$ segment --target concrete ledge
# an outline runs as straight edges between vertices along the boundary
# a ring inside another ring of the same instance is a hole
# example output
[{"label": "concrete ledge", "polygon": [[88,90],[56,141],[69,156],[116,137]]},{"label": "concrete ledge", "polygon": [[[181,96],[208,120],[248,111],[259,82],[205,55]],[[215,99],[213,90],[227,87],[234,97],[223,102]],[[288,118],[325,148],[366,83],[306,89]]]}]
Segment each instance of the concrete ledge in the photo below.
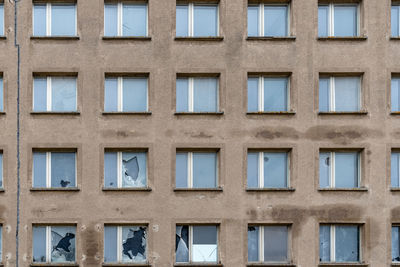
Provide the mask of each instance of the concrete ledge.
[{"label": "concrete ledge", "polygon": [[367,111],[363,111],[349,112],[337,112],[333,111],[335,112],[318,112],[318,115],[325,115],[323,116],[330,115],[367,115],[368,113]]},{"label": "concrete ledge", "polygon": [[52,267],[56,266],[65,267],[77,267],[80,265],[77,263],[60,263],[54,262],[52,263],[31,263],[30,266],[33,267]]},{"label": "concrete ledge", "polygon": [[118,115],[116,116],[120,115],[122,116],[129,115],[152,115],[152,112],[102,112],[102,115],[108,116],[111,115],[115,115],[113,116]]},{"label": "concrete ledge", "polygon": [[102,266],[107,267],[116,267],[120,266],[129,267],[146,267],[153,266],[149,263],[102,263]]},{"label": "concrete ledge", "polygon": [[50,111],[50,112],[43,111],[37,112],[33,111],[29,113],[32,115],[71,115],[76,116],[80,115],[80,112],[79,111],[65,112],[54,112]]},{"label": "concrete ledge", "polygon": [[45,191],[52,192],[56,191],[67,192],[75,192],[80,191],[80,188],[76,187],[56,188],[32,188],[34,187],[30,188],[30,191],[37,192],[47,192]]},{"label": "concrete ledge", "polygon": [[250,36],[245,39],[248,41],[294,41],[296,40],[296,36],[283,36],[279,37],[267,36]]},{"label": "concrete ledge", "polygon": [[179,115],[177,116],[186,115],[212,115],[216,116],[215,115],[219,116],[224,114],[223,110],[222,112],[175,112],[174,115]]},{"label": "concrete ledge", "polygon": [[177,41],[209,41],[216,42],[223,41],[224,39],[224,37],[220,36],[211,36],[207,37],[175,37],[174,40]]},{"label": "concrete ledge", "polygon": [[[390,188],[390,191],[395,192],[400,192],[400,188],[392,188],[394,187]],[[399,265],[400,267],[400,262]]]},{"label": "concrete ledge", "polygon": [[327,37],[318,37],[317,40],[320,41],[363,41],[367,40],[367,36],[357,36],[351,37],[353,36],[346,37],[342,37],[331,36]]},{"label": "concrete ledge", "polygon": [[151,41],[152,38],[149,36],[103,36],[102,39],[106,41]]},{"label": "concrete ledge", "polygon": [[278,111],[276,112],[247,112],[246,115],[294,115],[297,113],[293,111]]},{"label": "concrete ledge", "polygon": [[175,262],[174,267],[223,267],[223,264],[219,263],[176,263]]},{"label": "concrete ledge", "polygon": [[33,40],[78,40],[81,38],[78,36],[31,36],[30,39]]},{"label": "concrete ledge", "polygon": [[102,191],[120,192],[129,191],[136,191],[148,192],[152,191],[152,188],[148,187],[138,188],[112,188],[102,187]]},{"label": "concrete ledge", "polygon": [[[0,35],[0,40],[6,40],[8,38],[6,36],[2,35],[1,37]],[[0,264],[0,266],[1,266],[1,265]]]},{"label": "concrete ledge", "polygon": [[294,192],[295,190],[295,188],[246,188],[246,191],[249,192]]},{"label": "concrete ledge", "polygon": [[393,116],[400,115],[400,111],[396,112],[390,112],[390,115],[395,115]]},{"label": "concrete ledge", "polygon": [[[400,41],[400,37],[390,37],[389,40],[394,41]],[[400,264],[399,265],[400,267]]]},{"label": "concrete ledge", "polygon": [[223,188],[221,187],[218,187],[214,188],[174,188],[174,191],[177,192],[222,192],[223,190]]},{"label": "concrete ledge", "polygon": [[319,263],[318,266],[321,267],[340,267],[344,266],[359,267],[367,267],[370,265],[367,263],[363,263],[345,262],[343,263]]},{"label": "concrete ledge", "polygon": [[245,265],[248,267],[281,267],[279,266],[286,267],[296,267],[296,264],[290,263],[249,263]]},{"label": "concrete ledge", "polygon": [[346,192],[348,191],[353,192],[351,191],[358,192],[364,192],[368,191],[368,188],[362,187],[358,188],[318,188],[318,191],[323,192]]}]

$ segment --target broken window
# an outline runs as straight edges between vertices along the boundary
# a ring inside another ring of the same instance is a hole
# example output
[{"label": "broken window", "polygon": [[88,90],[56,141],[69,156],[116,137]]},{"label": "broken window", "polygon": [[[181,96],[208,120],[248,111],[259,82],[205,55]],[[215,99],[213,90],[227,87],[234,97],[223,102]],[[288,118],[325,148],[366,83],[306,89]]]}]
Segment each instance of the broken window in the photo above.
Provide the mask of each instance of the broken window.
[{"label": "broken window", "polygon": [[176,225],[176,262],[218,262],[218,230],[217,226],[207,225],[202,226],[180,225]]},{"label": "broken window", "polygon": [[41,263],[70,262],[76,262],[76,244],[75,240],[76,234],[76,226],[33,226],[33,262]]},{"label": "broken window", "polygon": [[210,37],[218,35],[218,4],[197,4],[190,3],[182,5],[176,5],[176,36],[181,37]]},{"label": "broken window", "polygon": [[67,188],[76,187],[76,152],[33,152],[33,188]]},{"label": "broken window", "polygon": [[332,3],[328,5],[324,4],[318,6],[318,36],[321,37],[333,36],[338,37],[353,37],[359,35],[359,6],[356,4],[334,4]]},{"label": "broken window", "polygon": [[392,262],[400,262],[400,226],[396,225],[393,225],[392,228],[392,235],[391,233],[392,239],[391,237],[392,243]]},{"label": "broken window", "polygon": [[118,36],[133,37],[131,36],[140,37],[147,36],[147,4],[123,2],[113,3],[109,2],[104,5],[104,35],[113,37]]},{"label": "broken window", "polygon": [[177,78],[176,85],[176,112],[218,112],[218,78],[209,77],[187,78]]},{"label": "broken window", "polygon": [[400,112],[400,77],[392,77],[391,84],[391,111],[394,112]]},{"label": "broken window", "polygon": [[247,172],[247,188],[287,188],[289,180],[288,174],[289,167],[288,160],[289,162],[288,152],[248,152],[247,161],[248,161]]},{"label": "broken window", "polygon": [[320,262],[360,262],[360,226],[354,225],[320,225]]},{"label": "broken window", "polygon": [[38,112],[72,112],[77,111],[77,84],[76,77],[49,77],[34,77],[33,94],[33,111]]},{"label": "broken window", "polygon": [[147,226],[105,226],[104,235],[104,262],[120,263],[139,262],[143,262],[147,260]]},{"label": "broken window", "polygon": [[76,3],[52,3],[35,3],[33,6],[33,36],[77,36],[76,21]]},{"label": "broken window", "polygon": [[320,152],[319,164],[320,180],[320,188],[356,188],[360,187],[360,152]]},{"label": "broken window", "polygon": [[176,188],[217,188],[217,152],[176,152]]},{"label": "broken window", "polygon": [[248,262],[289,262],[288,236],[289,226],[285,225],[272,225],[268,226],[248,226]]},{"label": "broken window", "polygon": [[105,80],[104,110],[106,112],[144,112],[148,111],[148,77],[107,77]]},{"label": "broken window", "polygon": [[400,152],[392,152],[391,155],[391,186],[392,188],[396,188],[400,187]]},{"label": "broken window", "polygon": [[257,5],[248,5],[248,36],[266,36],[279,37],[288,36],[289,28],[289,4],[279,5],[274,4],[272,5],[261,3]]},{"label": "broken window", "polygon": [[104,159],[104,186],[107,188],[125,188],[134,187],[139,188],[147,186],[147,152],[105,152]]}]

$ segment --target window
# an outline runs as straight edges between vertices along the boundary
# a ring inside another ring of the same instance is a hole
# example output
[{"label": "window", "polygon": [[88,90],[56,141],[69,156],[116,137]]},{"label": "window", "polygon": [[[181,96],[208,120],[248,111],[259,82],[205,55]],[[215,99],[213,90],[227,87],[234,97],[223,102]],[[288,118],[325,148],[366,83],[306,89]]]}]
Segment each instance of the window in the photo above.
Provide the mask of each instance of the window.
[{"label": "window", "polygon": [[0,76],[0,112],[4,112],[4,91],[3,86],[4,88],[3,82],[3,78],[4,77]]},{"label": "window", "polygon": [[104,6],[104,36],[135,36],[140,37],[147,36],[147,4],[143,3],[121,2],[116,3],[106,3]]},{"label": "window", "polygon": [[288,236],[289,226],[285,225],[270,225],[266,226],[248,226],[248,262],[288,262],[289,260]]},{"label": "window", "polygon": [[191,3],[183,5],[178,4],[176,7],[176,36],[181,37],[214,37],[219,35],[218,23],[218,4],[196,4]]},{"label": "window", "polygon": [[284,112],[289,110],[289,77],[265,77],[261,76],[259,77],[248,77],[248,112]]},{"label": "window", "polygon": [[219,78],[177,78],[176,85],[176,112],[218,112],[218,84]]},{"label": "window", "polygon": [[70,188],[76,187],[76,152],[38,152],[33,152],[33,188]]},{"label": "window", "polygon": [[126,225],[122,226],[113,226],[105,226],[104,233],[104,262],[109,263],[114,263],[145,262],[147,258],[147,226],[130,226]]},{"label": "window", "polygon": [[360,242],[361,238],[360,233],[360,226],[356,225],[320,225],[320,262],[360,262]]},{"label": "window", "polygon": [[105,112],[148,112],[148,77],[107,77],[105,80],[105,91],[104,108]]},{"label": "window", "polygon": [[289,158],[287,152],[248,152],[247,157],[247,188],[287,188],[289,181]]},{"label": "window", "polygon": [[[3,165],[3,153],[4,152],[0,151],[0,188],[3,188],[3,172],[4,174]],[[1,246],[0,248],[1,250]]]},{"label": "window", "polygon": [[217,188],[217,152],[176,152],[176,188]]},{"label": "window", "polygon": [[400,226],[398,225],[393,225],[392,228],[391,232],[392,238],[391,237],[392,243],[392,262],[400,262]]},{"label": "window", "polygon": [[391,186],[392,188],[396,188],[400,187],[400,152],[396,151],[392,151],[391,156]]},{"label": "window", "polygon": [[2,229],[3,229],[2,225],[0,225],[0,262],[3,262],[3,237],[2,239],[3,233]]},{"label": "window", "polygon": [[319,112],[356,112],[360,111],[361,107],[361,84],[360,77],[320,77],[319,82]]},{"label": "window", "polygon": [[4,4],[2,3],[0,3],[0,36],[4,36],[5,35],[4,30]]},{"label": "window", "polygon": [[394,112],[400,112],[400,77],[392,77],[391,84],[391,111]]},{"label": "window", "polygon": [[76,77],[60,77],[56,76],[52,77],[48,76],[49,77],[35,77],[33,87],[33,110],[36,112],[72,112],[77,111],[77,86]]},{"label": "window", "polygon": [[105,152],[104,157],[104,186],[107,188],[142,188],[147,186],[147,152],[141,152],[127,151],[125,152]]},{"label": "window", "polygon": [[201,225],[197,226],[185,225],[176,225],[176,262],[212,262],[217,263],[218,259],[218,227],[215,225]]},{"label": "window", "polygon": [[320,152],[319,160],[320,170],[319,169],[320,175],[320,188],[356,188],[360,187],[360,152]]},{"label": "window", "polygon": [[35,3],[33,7],[33,36],[77,36],[76,21],[76,5],[73,3]]},{"label": "window", "polygon": [[394,37],[400,37],[400,4],[396,3],[398,4],[392,4],[391,9],[391,36]]},{"label": "window", "polygon": [[318,6],[318,37],[354,37],[359,35],[359,4],[334,4],[330,3],[332,4],[326,5],[322,4]]},{"label": "window", "polygon": [[269,5],[262,3],[258,5],[248,5],[248,36],[259,36],[282,37],[289,35],[289,4],[275,4]]},{"label": "window", "polygon": [[75,262],[76,260],[76,244],[75,240],[76,234],[76,226],[33,226],[33,262],[42,263],[50,263]]}]

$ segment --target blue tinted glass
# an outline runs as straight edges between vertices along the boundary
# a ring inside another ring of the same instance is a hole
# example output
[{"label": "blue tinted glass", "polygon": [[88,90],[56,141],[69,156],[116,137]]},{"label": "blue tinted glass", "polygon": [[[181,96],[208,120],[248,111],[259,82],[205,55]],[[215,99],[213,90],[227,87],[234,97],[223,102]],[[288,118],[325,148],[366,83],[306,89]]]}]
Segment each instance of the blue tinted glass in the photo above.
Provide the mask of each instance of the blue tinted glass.
[{"label": "blue tinted glass", "polygon": [[44,226],[34,226],[33,229],[33,262],[46,262],[46,227]]},{"label": "blue tinted glass", "polygon": [[187,178],[188,172],[188,153],[176,153],[176,188],[187,188],[188,186],[188,176]]},{"label": "blue tinted glass", "polygon": [[247,20],[248,32],[248,36],[258,36],[259,34],[259,6],[248,6],[248,16]]},{"label": "blue tinted glass", "polygon": [[391,248],[392,254],[392,261],[395,262],[400,262],[400,240],[399,236],[400,232],[400,227],[398,226],[393,226],[392,229],[391,242],[392,240],[392,250]]},{"label": "blue tinted glass", "polygon": [[146,187],[147,183],[147,152],[122,152],[122,187]]},{"label": "blue tinted glass", "polygon": [[341,5],[335,5],[334,8],[334,36],[357,36],[357,6]]},{"label": "blue tinted glass", "polygon": [[335,227],[335,250],[336,262],[355,262],[359,261],[359,230],[358,226],[348,226],[343,225]]},{"label": "blue tinted glass", "polygon": [[264,111],[288,111],[288,78],[264,78]]},{"label": "blue tinted glass", "polygon": [[76,111],[77,109],[76,103],[77,101],[76,82],[76,78],[72,77],[52,77],[51,81],[52,85],[52,111]]},{"label": "blue tinted glass", "polygon": [[322,188],[326,188],[330,187],[330,168],[331,162],[330,153],[320,153],[319,158],[319,187]]},{"label": "blue tinted glass", "polygon": [[116,78],[106,78],[105,81],[105,85],[104,106],[104,111],[109,112],[114,112],[118,111],[118,79]]},{"label": "blue tinted glass", "polygon": [[358,153],[354,152],[343,152],[339,153],[335,153],[335,187],[340,188],[354,188],[358,187]]},{"label": "blue tinted glass", "polygon": [[335,77],[335,111],[359,111],[360,107],[359,103],[360,101],[359,95],[360,77]]},{"label": "blue tinted glass", "polygon": [[0,35],[4,35],[4,5],[2,4],[0,4]]},{"label": "blue tinted glass", "polygon": [[399,165],[400,153],[391,152],[391,187],[392,187],[396,188],[400,186],[399,183],[399,170],[400,172]]},{"label": "blue tinted glass", "polygon": [[218,26],[218,6],[214,5],[194,5],[194,17],[193,21],[194,25],[194,31],[193,36],[217,36]]},{"label": "blue tinted glass", "polygon": [[396,112],[400,111],[400,78],[392,78],[391,85],[391,111]]},{"label": "blue tinted glass", "polygon": [[258,110],[258,94],[259,78],[248,78],[248,102],[247,104],[248,108],[248,112],[257,112]]},{"label": "blue tinted glass", "polygon": [[265,6],[264,17],[264,35],[267,36],[287,36],[288,21],[287,16],[287,11],[288,7],[286,6]]},{"label": "blue tinted glass", "polygon": [[319,248],[320,262],[327,262],[331,261],[330,258],[330,226],[326,225],[322,225],[320,226],[319,235],[320,243]]},{"label": "blue tinted glass", "polygon": [[176,80],[176,111],[179,112],[188,112],[189,110],[188,104],[189,98],[188,94],[189,88],[189,79],[185,78],[180,78]]},{"label": "blue tinted glass", "polygon": [[116,188],[118,184],[117,181],[118,169],[117,164],[118,166],[117,157],[117,152],[108,152],[104,153],[104,185],[105,187]]},{"label": "blue tinted glass", "polygon": [[123,17],[122,28],[123,36],[147,36],[147,5],[139,5],[127,4],[123,4],[123,14],[122,19]]},{"label": "blue tinted glass", "polygon": [[251,262],[255,262],[259,261],[259,227],[257,226],[249,226],[248,229],[248,261]]},{"label": "blue tinted glass", "polygon": [[117,36],[118,34],[118,5],[116,4],[105,4],[104,9],[105,7],[104,18],[104,35],[107,36]]},{"label": "blue tinted glass", "polygon": [[218,101],[218,79],[214,78],[194,78],[194,112],[216,112],[218,108],[217,99]]},{"label": "blue tinted glass", "polygon": [[45,36],[46,34],[46,5],[44,4],[35,4],[33,10],[33,19],[34,17],[33,24],[33,35],[36,36]]},{"label": "blue tinted glass", "polygon": [[76,36],[76,24],[75,5],[56,4],[52,4],[51,9],[52,9],[51,22],[51,35],[56,36]]},{"label": "blue tinted glass", "polygon": [[269,262],[286,262],[288,259],[288,226],[264,226],[264,261]]},{"label": "blue tinted glass", "polygon": [[4,111],[4,94],[3,83],[3,79],[4,78],[0,77],[0,111]]},{"label": "blue tinted glass", "polygon": [[76,187],[76,166],[75,153],[73,152],[66,153],[56,152],[51,152],[51,187],[55,188],[60,187]]},{"label": "blue tinted glass", "polygon": [[123,112],[143,112],[147,111],[147,78],[123,78]]},{"label": "blue tinted glass", "polygon": [[264,188],[283,188],[287,187],[287,153],[264,153]]},{"label": "blue tinted glass", "polygon": [[259,174],[259,153],[255,152],[257,153],[248,153],[247,158],[247,187],[250,188],[258,188],[259,186],[258,180]]},{"label": "blue tinted glass", "polygon": [[330,79],[328,78],[320,78],[319,81],[319,111],[322,112],[326,112],[330,111]]},{"label": "blue tinted glass", "polygon": [[[4,187],[3,186],[3,171],[4,173],[3,166],[3,155],[4,154],[0,153],[0,188]],[[1,260],[1,256],[0,258]]]},{"label": "blue tinted glass", "polygon": [[216,178],[217,170],[217,157],[216,153],[193,153],[193,188],[215,188],[217,184],[217,176]]},{"label": "blue tinted glass", "polygon": [[107,262],[117,262],[117,250],[118,246],[117,239],[117,226],[105,226],[104,229],[104,261]]},{"label": "blue tinted glass", "polygon": [[391,36],[396,37],[400,35],[399,28],[400,24],[399,26],[400,6],[392,6],[391,9]]},{"label": "blue tinted glass", "polygon": [[176,36],[187,36],[189,35],[188,24],[189,26],[188,17],[188,13],[189,15],[188,9],[188,5],[177,5],[176,8]]},{"label": "blue tinted glass", "polygon": [[46,153],[39,153],[35,152],[34,154],[33,152],[33,187],[37,187],[42,188],[46,187]]},{"label": "blue tinted glass", "polygon": [[36,111],[46,111],[47,109],[47,79],[45,78],[34,78],[34,89],[33,87],[34,95],[34,103],[33,110]]},{"label": "blue tinted glass", "polygon": [[328,36],[329,31],[328,27],[329,23],[328,24],[329,18],[329,7],[327,6],[319,6],[318,9],[318,36],[323,37]]}]

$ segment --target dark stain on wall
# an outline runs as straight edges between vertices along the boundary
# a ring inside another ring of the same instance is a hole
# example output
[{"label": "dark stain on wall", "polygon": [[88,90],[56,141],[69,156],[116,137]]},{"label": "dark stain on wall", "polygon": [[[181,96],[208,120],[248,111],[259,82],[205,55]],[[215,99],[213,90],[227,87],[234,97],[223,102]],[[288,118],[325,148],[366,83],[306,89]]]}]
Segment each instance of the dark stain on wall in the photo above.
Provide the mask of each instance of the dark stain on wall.
[{"label": "dark stain on wall", "polygon": [[98,264],[98,260],[95,258],[99,251],[100,237],[100,233],[94,230],[95,225],[88,225],[88,226],[85,231],[82,232],[83,248],[83,252],[86,256],[86,260],[85,263],[86,266],[90,266],[90,264]]},{"label": "dark stain on wall", "polygon": [[209,134],[207,134],[203,132],[196,133],[190,132],[189,132],[184,133],[191,136],[189,137],[196,138],[212,138],[213,136]]},{"label": "dark stain on wall", "polygon": [[106,130],[102,131],[102,136],[105,137],[120,137],[124,138],[129,137],[138,137],[143,136],[143,134],[136,131],[114,130]]},{"label": "dark stain on wall", "polygon": [[362,139],[369,137],[383,137],[384,133],[380,131],[367,128],[363,127],[347,126],[335,126],[323,125],[314,126],[309,128],[305,133],[304,137],[308,139],[315,140],[332,140],[339,143],[350,142],[353,140],[357,140]]},{"label": "dark stain on wall", "polygon": [[270,140],[278,138],[294,139],[298,139],[299,135],[297,131],[293,128],[287,127],[275,127],[272,129],[268,128],[264,128],[256,132],[255,138],[259,138],[270,139]]}]

